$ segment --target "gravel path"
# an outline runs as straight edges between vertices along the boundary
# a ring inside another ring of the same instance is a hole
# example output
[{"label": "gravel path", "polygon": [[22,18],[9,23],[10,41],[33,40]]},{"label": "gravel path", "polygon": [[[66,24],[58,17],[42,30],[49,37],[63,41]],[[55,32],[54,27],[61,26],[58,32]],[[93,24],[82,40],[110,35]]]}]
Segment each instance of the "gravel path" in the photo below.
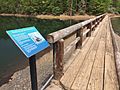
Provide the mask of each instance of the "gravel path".
[{"label": "gravel path", "polygon": [[[5,84],[0,87],[0,90],[31,90],[30,76],[30,72],[29,72],[30,70],[29,65],[28,67],[15,73],[14,74],[11,78],[13,79],[9,80],[9,82]],[[38,85],[39,90],[43,84],[44,84],[46,80],[52,73],[52,51],[49,52],[38,59],[36,63],[37,65],[37,73]]]}]

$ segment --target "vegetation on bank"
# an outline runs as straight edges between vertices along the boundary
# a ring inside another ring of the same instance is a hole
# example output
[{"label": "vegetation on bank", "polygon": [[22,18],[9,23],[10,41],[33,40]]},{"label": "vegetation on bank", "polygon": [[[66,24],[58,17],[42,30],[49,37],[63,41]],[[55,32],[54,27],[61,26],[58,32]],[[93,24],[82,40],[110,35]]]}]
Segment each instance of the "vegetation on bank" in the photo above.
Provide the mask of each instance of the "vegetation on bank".
[{"label": "vegetation on bank", "polygon": [[13,13],[22,14],[28,14],[32,15],[43,14],[51,14],[56,15],[65,14],[69,15],[80,14],[90,14],[99,15],[99,14],[107,12],[119,14],[120,12],[120,1],[118,0],[0,0],[0,13],[10,13],[15,14]]}]

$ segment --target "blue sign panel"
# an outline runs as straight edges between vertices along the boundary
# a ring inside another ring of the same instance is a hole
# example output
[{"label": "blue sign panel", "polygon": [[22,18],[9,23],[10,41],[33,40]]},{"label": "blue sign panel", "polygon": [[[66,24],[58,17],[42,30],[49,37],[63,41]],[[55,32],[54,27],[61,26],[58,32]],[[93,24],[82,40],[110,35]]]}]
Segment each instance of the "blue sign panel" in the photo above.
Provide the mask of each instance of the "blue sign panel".
[{"label": "blue sign panel", "polygon": [[43,50],[49,46],[49,44],[42,36],[37,30],[35,27],[29,27],[27,28],[18,29],[14,30],[6,31],[7,33],[15,43],[20,49],[28,58],[32,56],[33,55],[34,55]]}]

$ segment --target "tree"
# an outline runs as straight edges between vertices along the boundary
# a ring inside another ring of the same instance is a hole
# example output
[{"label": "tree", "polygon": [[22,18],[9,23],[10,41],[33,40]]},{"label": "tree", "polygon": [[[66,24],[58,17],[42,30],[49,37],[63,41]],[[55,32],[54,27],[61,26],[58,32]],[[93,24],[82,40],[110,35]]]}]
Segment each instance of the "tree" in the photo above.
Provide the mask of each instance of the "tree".
[{"label": "tree", "polygon": [[72,16],[72,4],[73,0],[69,0],[69,15]]}]

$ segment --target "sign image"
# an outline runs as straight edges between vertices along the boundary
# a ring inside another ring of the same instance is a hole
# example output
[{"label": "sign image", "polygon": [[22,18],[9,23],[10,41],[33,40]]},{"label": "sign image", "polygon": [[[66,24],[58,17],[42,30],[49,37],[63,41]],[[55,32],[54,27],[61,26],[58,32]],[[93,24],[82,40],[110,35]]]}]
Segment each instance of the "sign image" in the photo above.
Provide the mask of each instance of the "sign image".
[{"label": "sign image", "polygon": [[35,32],[31,33],[27,35],[34,41],[34,43],[38,44],[42,42],[44,39],[42,39],[41,35],[39,33]]},{"label": "sign image", "polygon": [[43,50],[49,46],[49,44],[37,30],[35,27],[26,27],[28,28],[23,28],[14,30],[6,31],[7,33],[14,42],[20,49],[28,58],[32,56],[33,55],[34,55]]}]

